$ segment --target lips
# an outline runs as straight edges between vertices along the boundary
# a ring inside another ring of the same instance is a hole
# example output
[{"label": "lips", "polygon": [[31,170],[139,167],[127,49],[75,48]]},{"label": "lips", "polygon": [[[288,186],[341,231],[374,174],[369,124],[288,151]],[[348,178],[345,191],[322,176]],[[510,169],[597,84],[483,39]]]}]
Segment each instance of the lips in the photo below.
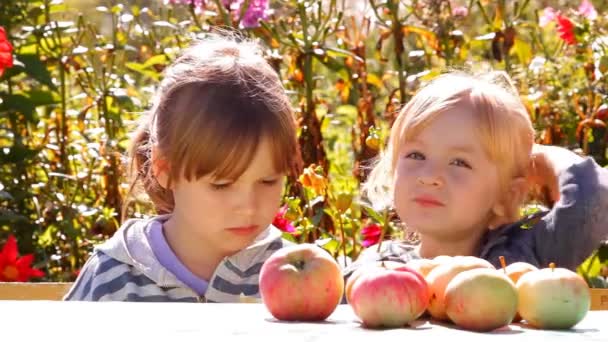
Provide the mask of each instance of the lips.
[{"label": "lips", "polygon": [[258,231],[258,226],[256,225],[250,225],[248,226],[232,227],[225,229],[228,231],[234,234],[239,235],[249,235],[254,233]]},{"label": "lips", "polygon": [[442,207],[446,205],[437,199],[431,196],[425,196],[427,195],[424,196],[419,196],[414,198],[414,202],[418,204],[423,207],[429,208],[434,207]]}]

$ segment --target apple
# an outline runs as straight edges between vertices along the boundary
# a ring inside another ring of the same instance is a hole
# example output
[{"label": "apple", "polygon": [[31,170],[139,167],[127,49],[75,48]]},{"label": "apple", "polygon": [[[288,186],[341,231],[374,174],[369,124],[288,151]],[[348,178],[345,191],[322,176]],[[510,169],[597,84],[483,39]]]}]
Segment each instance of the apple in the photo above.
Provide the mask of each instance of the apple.
[{"label": "apple", "polygon": [[351,297],[352,287],[356,280],[362,275],[367,273],[385,268],[392,269],[404,266],[404,264],[400,262],[392,261],[378,261],[374,263],[365,264],[360,267],[353,272],[346,282],[345,291],[345,296],[348,303],[351,303],[350,295]]},{"label": "apple", "polygon": [[482,331],[490,331],[510,324],[517,311],[518,300],[517,291],[513,282],[503,271],[487,268],[479,268],[462,272],[455,276],[449,283],[445,291],[445,302],[446,314],[453,323],[467,330]]},{"label": "apple", "polygon": [[362,322],[364,327],[371,328],[378,328],[382,327],[391,328],[401,327],[415,320],[423,314],[427,308],[429,296],[428,286],[423,276],[406,266],[392,269],[386,268],[368,268],[359,275],[352,285],[349,305]]},{"label": "apple", "polygon": [[516,284],[519,299],[518,304],[518,312],[527,323],[534,327],[544,329],[569,329],[581,321],[590,309],[590,294],[587,284],[584,279],[573,271],[563,268],[557,268],[552,266],[523,274]]},{"label": "apple", "polygon": [[292,321],[322,321],[331,315],[341,301],[344,291],[344,282],[339,265],[327,251],[314,244],[304,243],[281,248],[273,253],[263,264],[260,273],[259,284],[262,301],[273,316],[279,320]]},{"label": "apple", "polygon": [[[512,280],[515,285],[524,273],[532,271],[537,271],[538,269],[537,267],[528,263],[524,262],[515,262],[503,268],[507,276]],[[513,322],[517,322],[521,321],[521,317],[518,312],[514,317]]]},{"label": "apple", "polygon": [[430,273],[430,271],[441,264],[441,262],[434,259],[414,259],[412,260],[407,262],[407,266],[417,271],[422,275],[425,277]]},{"label": "apple", "polygon": [[504,271],[508,277],[512,280],[515,285],[524,273],[532,271],[537,271],[538,269],[537,267],[528,263],[524,262],[516,262],[505,266]]},{"label": "apple", "polygon": [[428,310],[432,317],[439,320],[447,320],[448,318],[445,308],[445,290],[451,280],[458,274],[464,271],[477,268],[486,268],[495,269],[493,265],[487,261],[483,259],[471,256],[456,256],[449,261],[441,264],[430,271],[426,278],[428,284],[430,289],[430,296]]}]

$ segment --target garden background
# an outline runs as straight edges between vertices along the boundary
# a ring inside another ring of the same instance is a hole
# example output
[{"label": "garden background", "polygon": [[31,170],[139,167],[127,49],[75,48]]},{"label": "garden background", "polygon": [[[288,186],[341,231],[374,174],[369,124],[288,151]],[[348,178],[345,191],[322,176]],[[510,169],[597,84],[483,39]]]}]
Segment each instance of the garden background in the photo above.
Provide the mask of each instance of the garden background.
[{"label": "garden background", "polygon": [[[358,196],[359,183],[368,175],[365,167],[382,149],[395,113],[421,85],[446,70],[505,70],[514,79],[538,133],[537,142],[564,146],[593,157],[600,165],[607,165],[608,119],[608,5],[605,1],[369,0],[126,0],[1,0],[0,11],[0,247],[0,281],[73,281],[95,244],[109,238],[121,223],[123,207],[128,218],[155,214],[143,195],[127,199],[126,154],[129,136],[143,112],[149,108],[151,96],[165,66],[191,41],[218,27],[230,27],[262,42],[266,56],[283,80],[298,117],[302,172],[288,176],[283,205],[274,222],[290,240],[317,243],[331,252],[342,265],[357,257],[363,248],[386,238],[416,239],[415,233],[404,231],[389,207],[372,207]],[[608,244],[604,243],[579,269],[592,287],[608,287]]]}]

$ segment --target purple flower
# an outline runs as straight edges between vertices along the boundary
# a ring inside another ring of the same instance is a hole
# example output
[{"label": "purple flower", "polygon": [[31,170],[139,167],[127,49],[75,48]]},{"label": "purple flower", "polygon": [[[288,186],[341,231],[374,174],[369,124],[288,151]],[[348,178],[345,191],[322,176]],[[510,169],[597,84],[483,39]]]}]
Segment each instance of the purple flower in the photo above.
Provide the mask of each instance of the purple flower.
[{"label": "purple flower", "polygon": [[[269,0],[249,0],[248,7],[245,12],[243,17],[241,18],[241,26],[245,28],[253,28],[259,26],[259,21],[267,19],[269,10]],[[239,19],[240,14],[242,5],[245,5],[246,0],[222,0],[222,3],[228,8],[229,8],[235,18]]]}]

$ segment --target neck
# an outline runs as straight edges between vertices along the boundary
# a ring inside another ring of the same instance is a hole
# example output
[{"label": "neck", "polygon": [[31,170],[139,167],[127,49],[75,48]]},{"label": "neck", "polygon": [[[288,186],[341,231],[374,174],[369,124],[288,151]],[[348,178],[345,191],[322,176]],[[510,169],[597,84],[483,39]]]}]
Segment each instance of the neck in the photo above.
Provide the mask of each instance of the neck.
[{"label": "neck", "polygon": [[199,236],[193,236],[187,229],[183,229],[186,223],[180,221],[178,215],[172,215],[170,219],[165,222],[163,231],[167,242],[177,257],[187,269],[200,278],[210,281],[215,270],[225,256],[220,250],[213,248],[213,244],[206,241]]},{"label": "neck", "polygon": [[447,238],[439,238],[426,235],[420,236],[419,255],[423,258],[430,259],[440,255],[456,256],[460,255],[465,256],[479,256],[480,243],[482,236],[486,232],[482,231],[478,234],[471,234],[467,237],[455,241],[453,237]]}]

